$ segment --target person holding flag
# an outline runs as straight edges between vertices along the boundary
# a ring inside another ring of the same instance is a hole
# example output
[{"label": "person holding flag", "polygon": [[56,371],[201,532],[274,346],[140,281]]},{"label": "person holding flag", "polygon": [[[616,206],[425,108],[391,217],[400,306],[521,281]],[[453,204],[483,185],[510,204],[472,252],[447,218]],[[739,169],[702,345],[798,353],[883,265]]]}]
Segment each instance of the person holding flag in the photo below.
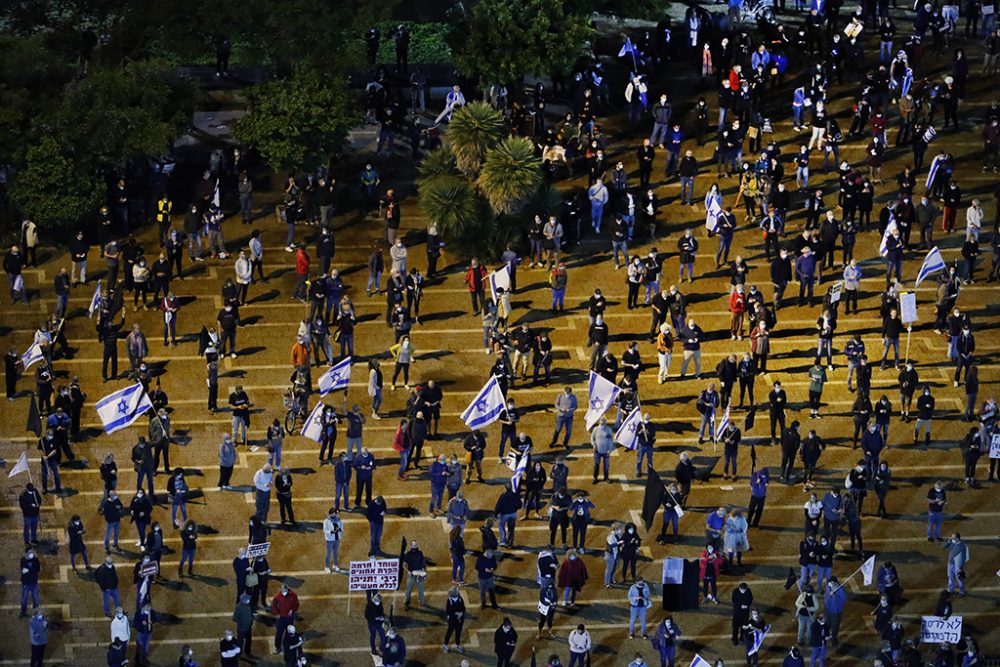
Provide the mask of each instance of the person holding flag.
[{"label": "person holding flag", "polygon": [[946,264],[938,247],[934,246],[927,254],[916,277],[914,288],[916,289],[922,281],[931,275],[945,268]]},{"label": "person holding flag", "polygon": [[111,394],[98,401],[95,407],[104,427],[105,432],[109,435],[117,431],[128,427],[154,406],[140,383],[135,384]]},{"label": "person holding flag", "polygon": [[757,608],[753,608],[750,613],[750,617],[742,628],[742,634],[744,638],[744,643],[746,651],[746,661],[747,667],[758,667],[760,649],[764,639],[772,627],[766,624],[760,612]]},{"label": "person holding flag", "polygon": [[589,382],[588,408],[585,417],[585,425],[587,430],[592,430],[604,414],[616,401],[621,389],[610,381],[591,370]]},{"label": "person holding flag", "polygon": [[499,419],[506,406],[506,402],[497,377],[494,374],[477,394],[469,405],[461,415],[462,421],[472,430],[480,429]]},{"label": "person holding flag", "polygon": [[343,359],[332,366],[318,378],[318,384],[320,396],[324,396],[331,392],[342,389],[346,391],[350,383],[352,358],[348,356]]}]

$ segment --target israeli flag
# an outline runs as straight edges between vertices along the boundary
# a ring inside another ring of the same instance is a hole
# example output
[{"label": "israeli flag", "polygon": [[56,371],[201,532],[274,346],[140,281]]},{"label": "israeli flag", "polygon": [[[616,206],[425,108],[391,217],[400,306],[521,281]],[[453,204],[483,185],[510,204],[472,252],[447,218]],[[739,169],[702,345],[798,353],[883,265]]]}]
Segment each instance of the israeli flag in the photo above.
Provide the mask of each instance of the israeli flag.
[{"label": "israeli flag", "polygon": [[37,343],[33,343],[21,356],[21,361],[25,372],[33,364],[43,359],[44,355],[43,354],[41,345]]},{"label": "israeli flag", "polygon": [[689,667],[711,667],[711,664],[700,656],[701,655],[696,654]]},{"label": "israeli flag", "polygon": [[88,318],[92,318],[95,312],[99,311],[101,296],[101,280],[98,280],[88,309]]},{"label": "israeli flag", "polygon": [[723,433],[730,423],[730,405],[727,404],[725,412],[723,415],[716,428],[715,437],[716,443],[720,440]]},{"label": "israeli flag", "polygon": [[934,158],[929,168],[927,177],[925,183],[925,188],[930,189],[933,183],[937,173],[945,159],[939,155]]},{"label": "israeli flag", "polygon": [[305,421],[299,434],[317,442],[321,442],[322,438],[322,414],[323,410],[326,406],[321,400],[315,407]]},{"label": "israeli flag", "polygon": [[887,226],[880,243],[879,250],[881,256],[886,257],[888,252],[887,245],[889,237],[891,236],[893,231],[897,229],[897,225],[893,216],[890,216]]},{"label": "israeli flag", "polygon": [[141,383],[136,384],[108,395],[99,401],[95,407],[107,435],[129,426],[153,406]]},{"label": "israeli flag", "polygon": [[630,37],[626,37],[626,40],[622,46],[618,54],[618,57],[622,57],[626,55],[631,55],[633,59],[634,59],[640,56],[640,52],[630,39]]},{"label": "israeli flag", "polygon": [[764,640],[772,627],[768,623],[762,631],[758,630],[754,630],[754,641],[753,646],[747,653],[747,655],[751,655],[758,654]]},{"label": "israeli flag", "polygon": [[918,273],[915,283],[915,289],[921,282],[932,274],[947,267],[939,249],[936,245],[928,252]]},{"label": "israeli flag", "polygon": [[494,303],[498,302],[497,288],[502,287],[505,291],[509,292],[511,283],[509,270],[506,265],[488,275],[488,280],[491,291],[491,296]]},{"label": "israeli flag", "polygon": [[519,457],[511,479],[511,484],[512,490],[516,493],[519,489],[520,480],[525,475],[527,464],[529,457],[527,452],[526,452]]},{"label": "israeli flag", "polygon": [[640,407],[636,406],[623,421],[614,436],[614,441],[620,444],[631,451],[637,449],[638,439],[637,433],[642,421],[642,417]]},{"label": "israeli flag", "polygon": [[588,407],[585,417],[585,427],[589,432],[593,427],[613,404],[621,391],[619,387],[591,370],[590,374]]},{"label": "israeli flag", "polygon": [[461,415],[462,421],[471,429],[480,429],[497,420],[505,409],[505,400],[496,376],[492,376],[489,380],[475,397]]},{"label": "israeli flag", "polygon": [[330,368],[318,378],[319,393],[322,397],[333,391],[340,389],[347,389],[350,381],[352,358],[348,356]]}]

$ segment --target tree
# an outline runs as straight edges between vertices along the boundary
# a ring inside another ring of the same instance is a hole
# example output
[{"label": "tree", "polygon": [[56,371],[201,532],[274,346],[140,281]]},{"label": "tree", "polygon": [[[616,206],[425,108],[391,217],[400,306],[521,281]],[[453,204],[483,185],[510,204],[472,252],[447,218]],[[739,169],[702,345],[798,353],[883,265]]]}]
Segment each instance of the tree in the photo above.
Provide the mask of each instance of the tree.
[{"label": "tree", "polygon": [[42,229],[72,228],[92,214],[100,205],[102,194],[88,174],[80,173],[74,161],[61,150],[62,146],[52,136],[43,136],[37,144],[28,149],[25,168],[17,176],[12,185],[11,196],[23,213],[31,217]]},{"label": "tree", "polygon": [[289,171],[304,168],[313,168],[328,161],[330,156],[343,148],[348,130],[356,125],[360,119],[349,104],[347,87],[339,80],[331,81],[315,69],[298,68],[289,79],[269,82],[250,88],[248,113],[235,124],[235,137],[242,142],[257,148],[265,160],[276,169]]},{"label": "tree", "polygon": [[447,129],[446,136],[455,158],[458,169],[466,175],[473,176],[478,172],[488,149],[498,143],[506,134],[506,129],[503,116],[500,112],[483,102],[474,102],[456,110]]},{"label": "tree", "polygon": [[563,0],[480,0],[470,11],[456,11],[453,15],[453,28],[449,41],[455,55],[456,66],[461,74],[476,79],[483,85],[518,82],[524,74],[562,74],[567,73],[593,35],[586,16],[573,14],[567,11]]},{"label": "tree", "polygon": [[523,206],[537,191],[541,182],[541,160],[535,155],[533,143],[525,137],[510,137],[505,139],[497,146],[488,151],[476,183],[493,210],[497,215],[507,215],[519,212]]}]

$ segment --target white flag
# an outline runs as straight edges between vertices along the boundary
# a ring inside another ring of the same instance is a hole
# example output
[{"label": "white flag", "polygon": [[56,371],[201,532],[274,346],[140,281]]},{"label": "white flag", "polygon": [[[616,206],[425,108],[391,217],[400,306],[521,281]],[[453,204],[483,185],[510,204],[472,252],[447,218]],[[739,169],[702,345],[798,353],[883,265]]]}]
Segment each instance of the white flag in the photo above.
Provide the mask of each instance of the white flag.
[{"label": "white flag", "polygon": [[620,444],[624,447],[630,450],[636,450],[638,443],[638,430],[642,423],[642,417],[640,407],[636,406],[622,422],[614,437],[614,441]]},{"label": "white flag", "polygon": [[95,312],[99,311],[101,296],[101,280],[98,279],[92,299],[88,308],[88,318],[92,318]]},{"label": "white flag", "polygon": [[863,582],[865,586],[871,585],[873,581],[875,562],[875,556],[873,555],[860,567],[863,575]]},{"label": "white flag", "polygon": [[928,252],[918,273],[915,283],[915,289],[925,279],[932,274],[945,268],[946,266],[939,249],[936,245]]},{"label": "white flag", "polygon": [[315,407],[305,421],[299,434],[317,442],[321,442],[323,425],[322,422],[322,414],[323,410],[326,406],[321,400]]},{"label": "white flag", "polygon": [[350,382],[352,358],[348,356],[330,368],[318,378],[319,393],[322,397],[333,391],[340,389],[346,389]]},{"label": "white flag", "polygon": [[27,454],[26,452],[22,452],[16,463],[9,472],[8,477],[9,479],[23,472],[28,472],[29,468]]},{"label": "white flag", "polygon": [[95,407],[107,434],[111,434],[118,430],[128,427],[153,406],[141,383],[136,384],[106,396],[97,403]]},{"label": "white flag", "polygon": [[613,404],[621,391],[619,387],[591,370],[590,374],[588,407],[585,417],[585,428],[589,431]]},{"label": "white flag", "polygon": [[498,303],[497,288],[501,287],[506,291],[510,292],[510,274],[506,265],[488,275],[488,281],[490,286],[492,299],[494,303]]},{"label": "white flag", "polygon": [[43,359],[44,356],[42,351],[42,347],[37,343],[33,343],[21,356],[21,361],[25,371],[33,364]]},{"label": "white flag", "polygon": [[504,396],[496,376],[491,376],[490,380],[482,388],[462,414],[461,419],[469,428],[475,430],[486,426],[499,418],[501,414],[506,408]]}]

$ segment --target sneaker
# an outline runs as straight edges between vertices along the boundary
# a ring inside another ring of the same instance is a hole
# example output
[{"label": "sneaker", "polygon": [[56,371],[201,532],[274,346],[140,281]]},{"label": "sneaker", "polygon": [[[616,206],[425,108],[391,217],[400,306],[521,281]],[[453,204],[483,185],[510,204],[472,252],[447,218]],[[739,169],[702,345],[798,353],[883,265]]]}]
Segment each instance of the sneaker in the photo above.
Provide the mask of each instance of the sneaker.
[{"label": "sneaker", "polygon": [[293,248],[290,246],[286,246],[285,249],[285,251],[290,253],[293,252],[294,252],[294,248]]},{"label": "sneaker", "polygon": [[332,571],[330,567],[325,567],[324,569],[327,574],[332,573]]}]

